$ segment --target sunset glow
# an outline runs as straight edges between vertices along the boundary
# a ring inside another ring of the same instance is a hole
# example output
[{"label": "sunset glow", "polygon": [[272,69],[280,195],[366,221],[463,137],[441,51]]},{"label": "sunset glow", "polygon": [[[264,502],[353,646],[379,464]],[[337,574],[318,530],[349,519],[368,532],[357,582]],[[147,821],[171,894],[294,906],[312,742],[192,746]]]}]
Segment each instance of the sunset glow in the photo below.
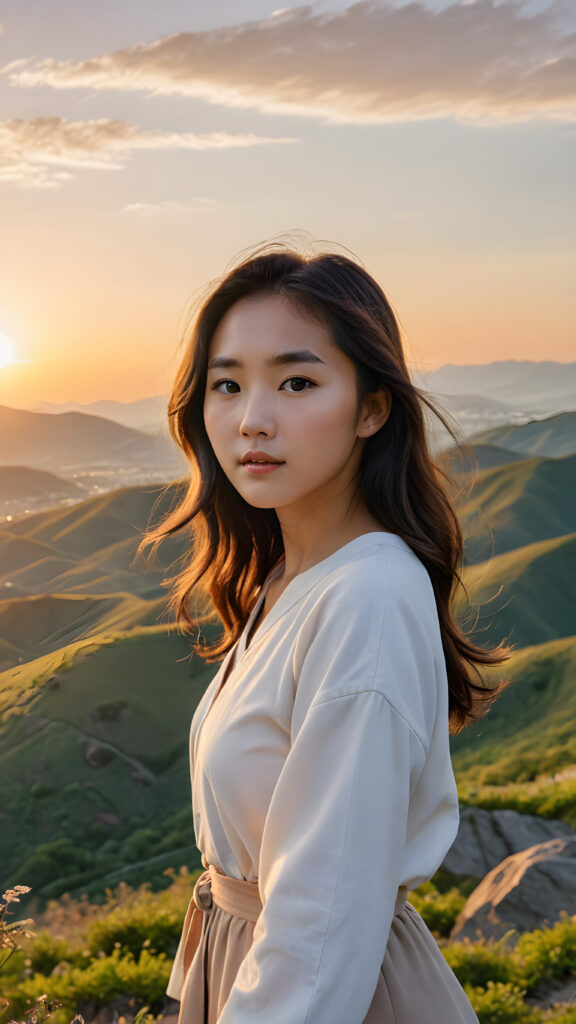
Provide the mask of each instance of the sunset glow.
[{"label": "sunset glow", "polygon": [[15,357],[14,344],[10,338],[4,333],[0,333],[0,368],[10,365],[14,360]]}]

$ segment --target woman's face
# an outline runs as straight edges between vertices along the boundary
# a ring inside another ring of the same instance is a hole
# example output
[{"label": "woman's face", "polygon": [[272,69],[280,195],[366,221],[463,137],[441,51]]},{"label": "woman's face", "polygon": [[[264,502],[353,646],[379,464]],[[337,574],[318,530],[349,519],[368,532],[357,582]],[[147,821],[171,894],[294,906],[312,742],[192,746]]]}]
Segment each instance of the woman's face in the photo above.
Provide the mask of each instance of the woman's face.
[{"label": "woman's face", "polygon": [[358,391],[354,364],[334,343],[327,328],[303,316],[287,299],[276,295],[260,295],[240,300],[226,313],[215,332],[210,345],[204,409],[205,428],[217,459],[230,482],[251,506],[305,512],[311,505],[333,498],[356,479],[365,436],[375,431],[363,425],[362,414],[357,422]]}]

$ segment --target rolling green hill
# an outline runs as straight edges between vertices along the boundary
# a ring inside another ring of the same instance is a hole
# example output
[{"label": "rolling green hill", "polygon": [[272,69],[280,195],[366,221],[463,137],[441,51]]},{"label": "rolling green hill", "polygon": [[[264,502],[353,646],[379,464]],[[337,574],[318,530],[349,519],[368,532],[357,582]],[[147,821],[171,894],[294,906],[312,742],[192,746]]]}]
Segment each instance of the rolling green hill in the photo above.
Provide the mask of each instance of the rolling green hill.
[{"label": "rolling green hill", "polygon": [[[509,642],[521,647],[542,643],[558,638],[573,635],[575,630],[574,571],[576,564],[576,532],[563,537],[537,542],[497,556],[486,563],[467,567],[464,572],[463,581],[470,598],[479,605],[475,640],[481,644],[489,640],[495,643],[507,635]],[[460,588],[457,597],[456,607],[460,618],[466,620],[467,606],[465,597]]]},{"label": "rolling green hill", "polygon": [[131,538],[138,539],[139,532],[145,528],[151,516],[154,504],[159,501],[152,521],[169,510],[179,491],[179,485],[175,482],[165,490],[156,486],[125,487],[87,500],[65,509],[57,508],[20,518],[9,525],[9,533],[44,543],[69,556],[82,557],[98,552],[112,544]]},{"label": "rolling green hill", "polygon": [[477,457],[479,470],[495,468],[513,462],[528,458],[529,456],[517,451],[493,444],[485,444],[479,443],[474,445],[474,449]]},{"label": "rolling green hill", "polygon": [[[193,711],[215,669],[196,657],[189,661],[190,645],[181,637],[158,626],[125,633],[102,633],[98,640],[81,641],[0,674],[0,847],[1,881],[7,886],[24,877],[39,895],[74,887],[75,881],[97,879],[134,861],[135,834],[153,821],[155,828],[187,809],[184,828],[160,850],[145,850],[144,859],[163,852],[170,861],[171,850],[189,847],[185,858],[179,852],[171,861],[180,865],[194,858],[188,761],[188,733]],[[57,837],[66,847],[66,856],[49,846]]]},{"label": "rolling green hill", "polygon": [[443,467],[453,475],[461,473],[467,474],[485,469],[490,469],[531,457],[518,452],[492,444],[485,444],[479,443],[471,446],[477,462],[477,466],[470,462],[468,455],[463,456],[461,450],[453,446],[442,450],[438,458]]},{"label": "rolling green hill", "polygon": [[492,556],[542,540],[561,536],[576,531],[576,455],[556,459],[532,458],[481,471],[472,492],[459,500],[458,507],[467,539],[466,553],[468,560],[474,562],[483,561]]},{"label": "rolling green hill", "polygon": [[480,784],[497,784],[526,781],[546,772],[553,772],[576,763],[576,688],[573,683],[576,676],[576,637],[572,636],[517,650],[502,667],[492,669],[487,674],[487,679],[505,678],[513,680],[483,721],[474,724],[452,739],[453,763],[459,779]]},{"label": "rolling green hill", "polygon": [[98,597],[78,595],[47,594],[0,600],[0,636],[9,637],[12,653],[9,661],[0,651],[0,668],[4,669],[24,660],[33,659],[41,653],[48,653],[79,639],[86,639],[97,636],[103,631],[131,629],[137,626],[158,624],[165,605],[165,599],[145,600],[128,593],[118,593]]},{"label": "rolling green hill", "polygon": [[157,622],[167,596],[162,580],[168,567],[182,554],[188,544],[185,537],[173,538],[163,543],[156,561],[135,560],[136,547],[147,523],[166,512],[178,492],[178,484],[165,490],[155,487],[122,488],[115,492],[87,500],[71,508],[57,508],[17,519],[0,527],[0,634],[7,644],[0,653],[0,667],[38,656],[82,636],[92,635],[103,629],[125,629]]},{"label": "rolling green hill", "polygon": [[555,458],[576,453],[576,411],[562,413],[539,420],[534,420],[522,425],[503,425],[474,435],[469,441],[473,444],[489,444],[511,449],[520,453],[535,456],[547,456]]}]

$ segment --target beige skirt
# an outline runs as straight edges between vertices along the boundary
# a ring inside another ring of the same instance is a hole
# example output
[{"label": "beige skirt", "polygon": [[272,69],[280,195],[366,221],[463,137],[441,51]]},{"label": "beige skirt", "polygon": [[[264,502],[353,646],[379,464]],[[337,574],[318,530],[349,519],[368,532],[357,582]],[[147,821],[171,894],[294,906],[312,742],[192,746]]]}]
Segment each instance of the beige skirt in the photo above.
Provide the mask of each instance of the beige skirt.
[{"label": "beige skirt", "polygon": [[[262,907],[257,883],[233,878],[222,873],[213,866],[208,866],[196,883],[187,913],[167,990],[169,996],[180,1000],[178,1024],[217,1024],[234,982],[241,962],[251,946],[254,928]],[[458,980],[444,959],[437,944],[422,918],[406,899],[406,887],[400,887],[386,950],[373,999],[363,1024],[478,1024],[478,1019]]]}]

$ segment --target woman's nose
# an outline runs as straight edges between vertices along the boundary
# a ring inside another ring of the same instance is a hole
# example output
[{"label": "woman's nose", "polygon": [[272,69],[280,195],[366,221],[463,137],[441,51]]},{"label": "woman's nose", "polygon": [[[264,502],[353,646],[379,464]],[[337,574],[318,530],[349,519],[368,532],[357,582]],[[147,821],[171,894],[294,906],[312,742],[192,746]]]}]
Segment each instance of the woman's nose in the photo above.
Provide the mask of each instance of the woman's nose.
[{"label": "woman's nose", "polygon": [[261,434],[272,437],[275,432],[274,420],[270,409],[262,398],[254,397],[247,399],[244,405],[239,426],[240,433],[245,437],[254,436]]}]

